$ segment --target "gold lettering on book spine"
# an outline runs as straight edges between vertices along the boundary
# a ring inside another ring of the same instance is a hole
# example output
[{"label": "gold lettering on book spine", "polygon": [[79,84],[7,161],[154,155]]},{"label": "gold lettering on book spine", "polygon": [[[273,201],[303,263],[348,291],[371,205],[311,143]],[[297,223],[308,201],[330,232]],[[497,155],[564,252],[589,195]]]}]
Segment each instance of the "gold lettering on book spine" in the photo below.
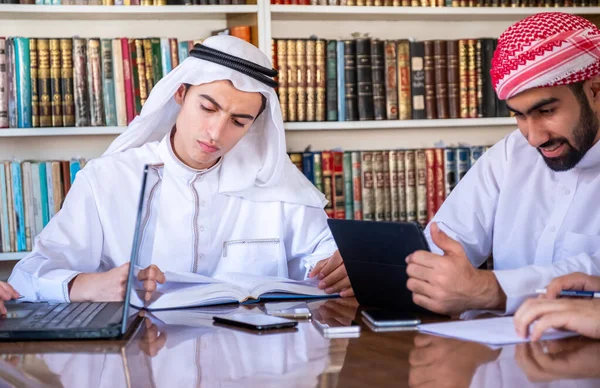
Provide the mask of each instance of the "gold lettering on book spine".
[{"label": "gold lettering on book spine", "polygon": [[313,38],[306,41],[306,81],[306,121],[315,121],[316,115],[316,42]]},{"label": "gold lettering on book spine", "polygon": [[61,76],[62,98],[62,108],[64,125],[68,127],[75,126],[74,89],[73,91],[73,45],[71,39],[60,39],[61,57]]},{"label": "gold lettering on book spine", "polygon": [[51,87],[52,125],[54,127],[63,127],[62,106],[61,81],[61,71],[60,44],[59,39],[50,39],[50,73]]},{"label": "gold lettering on book spine", "polygon": [[287,40],[287,65],[288,63],[287,71],[288,93],[288,118],[290,122],[298,121],[297,116],[298,109],[297,104],[297,75],[296,40]]},{"label": "gold lettering on book spine", "polygon": [[32,123],[32,127],[40,127],[39,114],[39,107],[38,82],[38,60],[37,43],[37,39],[31,38],[29,39],[30,53],[30,66],[31,88],[31,101]]},{"label": "gold lettering on book spine", "polygon": [[468,61],[468,49],[466,40],[459,40],[458,44],[459,48],[459,94],[460,118],[469,118],[469,84]]},{"label": "gold lettering on book spine", "polygon": [[39,107],[39,119],[41,127],[52,127],[52,110],[51,101],[50,78],[50,62],[49,43],[48,39],[38,39],[38,85]]},{"label": "gold lettering on book spine", "polygon": [[287,58],[287,44],[286,40],[276,40],[277,50],[277,56],[278,68],[279,72],[278,77],[279,86],[278,90],[279,100],[281,108],[283,122],[288,121],[288,88],[287,77],[288,73]]},{"label": "gold lettering on book spine", "polygon": [[301,39],[297,41],[296,51],[297,69],[297,117],[298,121],[306,121],[307,98],[306,89],[306,41]]},{"label": "gold lettering on book spine", "polygon": [[326,121],[327,108],[326,99],[326,87],[327,83],[326,64],[327,49],[325,40],[316,40],[316,117],[316,121]]}]

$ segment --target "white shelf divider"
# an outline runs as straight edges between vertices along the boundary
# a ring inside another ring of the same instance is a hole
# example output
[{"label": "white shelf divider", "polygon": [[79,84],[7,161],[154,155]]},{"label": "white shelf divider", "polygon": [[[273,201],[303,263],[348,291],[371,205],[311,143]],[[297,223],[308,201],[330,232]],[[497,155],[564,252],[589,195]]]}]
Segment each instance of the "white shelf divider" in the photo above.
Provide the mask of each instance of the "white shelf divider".
[{"label": "white shelf divider", "polygon": [[516,120],[510,117],[508,118],[488,118],[466,119],[449,119],[427,120],[391,120],[369,121],[320,122],[303,122],[285,123],[286,130],[291,131],[313,131],[336,130],[355,130],[378,129],[406,129],[429,128],[481,128],[507,126],[516,126]]},{"label": "white shelf divider", "polygon": [[[317,6],[287,5],[271,5],[270,8],[272,20],[401,20],[423,20],[466,21],[517,20],[536,13],[552,11],[554,8],[538,7],[450,7],[404,7],[382,6],[378,7],[356,6]],[[560,7],[561,12],[583,15],[600,14],[600,7]]]},{"label": "white shelf divider", "polygon": [[49,128],[20,128],[0,129],[0,137],[36,137],[59,136],[95,135],[117,135],[122,133],[127,127],[53,127]]},{"label": "white shelf divider", "polygon": [[8,253],[0,253],[0,262],[3,261],[15,261],[19,260],[23,258],[28,254],[31,252],[10,252]]},{"label": "white shelf divider", "polygon": [[165,6],[112,6],[90,5],[52,5],[0,4],[0,14],[2,18],[18,19],[57,20],[106,20],[122,19],[170,20],[193,19],[208,19],[223,18],[228,14],[246,14],[257,13],[259,5],[229,5]]}]

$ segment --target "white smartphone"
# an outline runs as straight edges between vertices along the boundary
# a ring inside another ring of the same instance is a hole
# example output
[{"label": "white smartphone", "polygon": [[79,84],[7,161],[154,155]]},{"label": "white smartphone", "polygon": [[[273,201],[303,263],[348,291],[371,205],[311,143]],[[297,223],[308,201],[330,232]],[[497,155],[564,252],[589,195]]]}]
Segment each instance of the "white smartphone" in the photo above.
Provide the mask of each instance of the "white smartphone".
[{"label": "white smartphone", "polygon": [[379,327],[392,327],[405,326],[403,327],[415,326],[421,323],[421,320],[415,316],[408,313],[390,310],[363,310],[362,314],[366,320],[374,326]]},{"label": "white smartphone", "polygon": [[305,302],[284,302],[280,303],[267,303],[264,305],[266,314],[273,316],[288,318],[301,319],[307,319],[311,318],[312,314],[310,310]]}]

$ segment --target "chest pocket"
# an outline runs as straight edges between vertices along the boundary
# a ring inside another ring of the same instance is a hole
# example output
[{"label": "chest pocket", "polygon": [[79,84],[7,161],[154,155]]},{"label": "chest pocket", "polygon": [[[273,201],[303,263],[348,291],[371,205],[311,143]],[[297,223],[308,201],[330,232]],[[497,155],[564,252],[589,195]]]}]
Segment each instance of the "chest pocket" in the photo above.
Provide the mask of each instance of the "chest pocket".
[{"label": "chest pocket", "polygon": [[585,253],[590,256],[597,255],[600,251],[600,236],[594,235],[576,234],[578,233],[566,232],[564,238],[561,251],[561,259],[566,259],[582,253]]},{"label": "chest pocket", "polygon": [[280,238],[265,238],[263,239],[249,239],[231,240],[224,242],[223,247],[222,256],[217,268],[217,273],[234,272],[239,272],[267,276],[287,276],[287,267],[285,258],[281,251]]}]

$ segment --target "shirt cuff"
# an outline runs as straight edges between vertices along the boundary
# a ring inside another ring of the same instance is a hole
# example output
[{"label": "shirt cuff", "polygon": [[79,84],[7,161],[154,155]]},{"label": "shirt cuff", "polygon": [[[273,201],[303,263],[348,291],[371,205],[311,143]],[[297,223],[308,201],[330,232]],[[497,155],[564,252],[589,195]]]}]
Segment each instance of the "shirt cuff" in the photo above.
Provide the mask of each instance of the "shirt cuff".
[{"label": "shirt cuff", "polygon": [[39,278],[39,289],[38,300],[50,302],[70,303],[69,290],[68,288],[69,282],[81,272],[63,269],[56,269],[44,274],[43,278]]}]

